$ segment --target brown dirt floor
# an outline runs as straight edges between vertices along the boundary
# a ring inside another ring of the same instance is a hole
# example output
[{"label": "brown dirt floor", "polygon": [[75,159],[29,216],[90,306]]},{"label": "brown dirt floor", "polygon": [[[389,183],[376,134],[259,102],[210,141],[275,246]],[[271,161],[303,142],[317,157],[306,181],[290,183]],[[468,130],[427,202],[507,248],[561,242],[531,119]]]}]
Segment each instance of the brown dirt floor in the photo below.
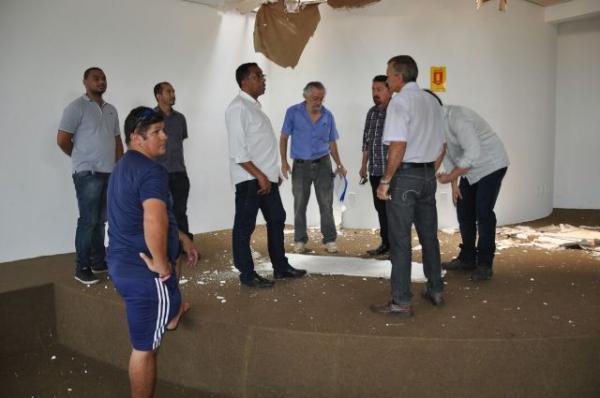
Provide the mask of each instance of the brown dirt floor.
[{"label": "brown dirt floor", "polygon": [[[447,273],[445,280],[446,307],[435,308],[419,296],[424,284],[413,284],[415,317],[408,320],[374,314],[369,311],[369,304],[387,302],[390,292],[389,279],[312,275],[300,280],[278,282],[271,290],[255,290],[241,287],[231,268],[231,230],[225,230],[196,235],[195,241],[203,257],[196,268],[184,268],[181,278],[189,280],[180,286],[185,299],[193,306],[180,328],[193,328],[195,324],[213,320],[221,322],[322,333],[455,339],[476,339],[571,338],[600,336],[600,258],[581,250],[548,251],[535,248],[512,248],[503,250],[496,256],[494,278],[490,281],[473,284],[465,273]],[[104,377],[119,380],[117,390],[108,396],[124,396],[127,385],[126,373],[84,358],[61,347],[55,347],[60,353],[59,359],[46,366],[49,351],[32,353],[0,360],[0,384],[4,390],[35,395],[36,388],[46,385],[44,396],[94,396],[93,389],[101,385]],[[77,284],[72,278],[73,253],[0,264],[0,292],[31,285],[37,281],[68,280],[83,291],[112,300],[119,299],[108,280],[89,288]],[[339,256],[363,256],[365,251],[379,245],[379,236],[372,230],[343,230],[338,240]],[[557,209],[549,217],[524,224],[535,227],[560,223],[600,226],[600,210],[571,210]],[[440,232],[442,260],[449,260],[454,256],[460,239],[458,234],[450,235]],[[253,240],[253,248],[264,256],[267,252],[265,227],[257,227]],[[309,244],[317,256],[326,254],[321,245],[318,231],[312,231]],[[64,393],[66,387],[71,385],[79,391],[89,391],[85,395]],[[200,396],[197,392],[180,391],[181,395],[168,394],[173,397]],[[293,235],[287,233],[286,249],[292,251]],[[88,375],[82,375],[83,363],[89,364]],[[421,252],[413,252],[413,261],[420,261]]]}]

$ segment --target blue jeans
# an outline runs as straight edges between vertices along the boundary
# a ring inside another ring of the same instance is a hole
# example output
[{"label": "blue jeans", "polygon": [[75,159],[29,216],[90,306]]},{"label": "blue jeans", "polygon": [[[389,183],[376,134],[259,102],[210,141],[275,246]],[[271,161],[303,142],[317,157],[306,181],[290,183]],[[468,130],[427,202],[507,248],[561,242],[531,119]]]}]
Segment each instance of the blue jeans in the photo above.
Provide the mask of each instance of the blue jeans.
[{"label": "blue jeans", "polygon": [[[462,198],[457,201],[457,214],[462,240],[461,249],[458,258],[463,261],[470,263],[476,263],[480,266],[492,267],[496,247],[495,242],[496,216],[493,210],[500,190],[501,183],[508,168],[502,168],[484,177],[472,186],[463,176],[460,180],[459,187]],[[477,232],[479,236],[476,244]]]},{"label": "blue jeans", "polygon": [[253,179],[236,184],[235,203],[235,216],[232,237],[232,242],[234,265],[241,272],[240,279],[244,280],[252,277],[254,270],[254,264],[250,247],[250,238],[255,228],[258,211],[260,209],[266,221],[269,256],[275,270],[283,270],[290,265],[285,255],[284,240],[284,230],[286,215],[279,193],[278,184],[272,183],[270,194],[264,195],[258,194],[259,186],[257,180]]},{"label": "blue jeans", "polygon": [[422,255],[424,272],[427,279],[427,292],[432,293],[440,293],[443,289],[439,243],[437,235],[438,224],[435,194],[437,186],[434,168],[430,167],[407,169],[399,169],[392,179],[390,186],[391,199],[387,203],[387,208],[390,248],[392,267],[391,277],[392,297],[395,304],[409,304],[412,296],[410,288],[411,280],[412,250],[411,245],[411,228],[414,223],[422,250]]},{"label": "blue jeans", "polygon": [[335,242],[337,235],[333,212],[333,176],[330,156],[328,155],[316,160],[295,160],[293,164],[292,175],[292,191],[294,199],[294,238],[295,242],[308,243],[306,216],[306,212],[311,192],[311,185],[314,185],[314,189],[320,212],[320,226],[323,237],[322,242],[324,243]]},{"label": "blue jeans", "polygon": [[105,265],[105,248],[104,243],[106,216],[106,198],[108,181],[110,174],[87,171],[81,171],[72,175],[77,197],[79,212],[75,239],[76,259],[76,268],[80,270],[92,267],[91,266]]}]

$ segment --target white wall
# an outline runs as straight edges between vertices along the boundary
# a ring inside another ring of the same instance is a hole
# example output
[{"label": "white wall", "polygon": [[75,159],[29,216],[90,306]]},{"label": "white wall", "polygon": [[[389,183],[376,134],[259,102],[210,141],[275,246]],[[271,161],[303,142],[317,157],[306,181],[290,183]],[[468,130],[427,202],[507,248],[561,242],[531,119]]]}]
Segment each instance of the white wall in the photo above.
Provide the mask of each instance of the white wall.
[{"label": "white wall", "polygon": [[[386,61],[395,54],[411,54],[420,66],[419,85],[429,88],[429,66],[446,64],[448,73],[447,93],[441,95],[444,102],[469,106],[489,121],[506,145],[512,163],[504,182],[497,208],[499,222],[506,223],[538,218],[547,215],[552,209],[556,28],[543,22],[543,8],[523,1],[513,1],[507,13],[498,12],[495,6],[483,7],[477,12],[472,2],[445,2],[433,0],[409,1],[384,1],[364,9],[349,11],[337,11],[321,6],[322,19],[315,35],[308,45],[299,64],[294,70],[275,68],[270,72],[269,104],[274,125],[281,126],[286,105],[301,101],[301,89],[308,80],[321,79],[328,89],[326,104],[336,117],[341,137],[339,145],[342,157],[352,177],[351,190],[355,194],[344,217],[344,225],[351,227],[377,227],[369,186],[359,186],[356,178],[360,164],[361,137],[366,112],[372,104],[370,89],[372,76],[385,72]],[[438,196],[440,226],[456,225],[454,209],[450,201],[449,186],[440,186]],[[292,214],[291,195],[288,191],[286,198],[288,214]],[[316,204],[312,203],[312,221],[317,221]]]},{"label": "white wall", "polygon": [[[344,219],[347,226],[375,227],[375,217],[368,188],[356,186],[364,115],[371,104],[369,83],[373,75],[384,72],[386,60],[400,52],[413,55],[421,67],[420,84],[426,88],[429,65],[448,66],[448,92],[442,99],[474,108],[492,123],[506,144],[512,163],[497,207],[500,222],[514,222],[548,215],[552,207],[555,59],[556,31],[543,21],[543,8],[521,1],[514,1],[506,14],[489,5],[476,12],[472,2],[440,2],[436,0],[387,0],[358,11],[335,11],[321,5],[322,20],[296,70],[282,69],[252,52],[253,17],[219,13],[207,7],[175,0],[131,0],[127,1],[57,0],[48,3],[32,0],[4,0],[0,2],[0,93],[0,120],[4,121],[3,144],[0,148],[0,261],[72,251],[77,211],[69,160],[55,145],[56,128],[64,105],[82,93],[81,75],[86,66],[97,65],[106,70],[109,86],[104,98],[117,107],[122,122],[130,109],[140,104],[153,105],[152,86],[158,81],[171,80],[179,96],[176,107],[187,116],[191,138],[185,143],[186,159],[192,184],[189,208],[191,230],[199,232],[231,227],[233,220],[233,192],[229,184],[223,111],[237,90],[233,75],[236,65],[249,60],[259,61],[268,76],[267,93],[261,100],[278,131],[286,107],[301,100],[301,88],[308,80],[319,79],[328,87],[327,105],[335,114],[341,135],[340,151],[352,178],[352,204]],[[439,196],[440,225],[455,224],[454,215],[447,193],[447,187],[442,187]],[[281,187],[290,223],[293,219],[290,183]],[[309,220],[316,221],[316,205],[310,209]]]},{"label": "white wall", "polygon": [[600,208],[600,122],[600,18],[596,18],[559,24],[558,35],[557,68],[556,135],[556,150],[554,203],[554,207],[594,209]]}]

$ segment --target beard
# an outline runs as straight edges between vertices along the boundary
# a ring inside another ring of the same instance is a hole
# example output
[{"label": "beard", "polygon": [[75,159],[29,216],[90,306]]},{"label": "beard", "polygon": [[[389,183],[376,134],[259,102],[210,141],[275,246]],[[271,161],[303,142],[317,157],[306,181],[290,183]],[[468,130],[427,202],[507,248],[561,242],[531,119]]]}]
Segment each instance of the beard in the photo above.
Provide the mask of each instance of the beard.
[{"label": "beard", "polygon": [[380,105],[382,102],[380,98],[376,96],[373,96],[373,100],[375,104],[376,105]]},{"label": "beard", "polygon": [[95,95],[100,96],[104,94],[106,90],[106,87],[102,89],[96,89],[90,90],[91,93]]}]

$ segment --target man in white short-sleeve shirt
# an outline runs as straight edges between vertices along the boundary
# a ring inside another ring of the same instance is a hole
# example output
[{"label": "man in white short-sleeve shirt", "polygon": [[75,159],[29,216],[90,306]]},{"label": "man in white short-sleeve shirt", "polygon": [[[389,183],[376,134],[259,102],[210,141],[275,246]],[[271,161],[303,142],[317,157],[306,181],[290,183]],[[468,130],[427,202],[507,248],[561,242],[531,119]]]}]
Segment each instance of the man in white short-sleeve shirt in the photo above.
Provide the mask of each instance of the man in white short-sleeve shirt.
[{"label": "man in white short-sleeve shirt", "polygon": [[391,259],[392,263],[391,283],[392,287],[392,300],[386,304],[370,306],[375,313],[391,313],[403,316],[413,316],[411,303],[411,228],[414,223],[422,247],[424,272],[428,280],[423,296],[435,305],[443,305],[439,242],[437,236],[437,213],[435,195],[437,185],[435,173],[441,162],[445,151],[445,143],[442,110],[433,97],[423,91],[417,84],[418,69],[413,57],[402,55],[389,59],[387,71],[389,89],[396,93],[388,105],[384,127],[383,142],[388,146],[388,162],[385,173],[376,192],[379,198],[387,201],[387,208]]},{"label": "man in white short-sleeve shirt", "polygon": [[265,76],[256,63],[246,63],[239,66],[236,71],[236,80],[241,90],[226,109],[225,118],[229,141],[230,170],[232,182],[235,186],[235,215],[232,240],[234,265],[240,272],[240,281],[242,285],[254,288],[271,288],[274,283],[256,273],[250,247],[250,239],[255,227],[257,214],[260,209],[267,223],[267,232],[269,256],[273,265],[275,279],[298,278],[305,275],[306,271],[293,268],[288,262],[284,246],[284,230],[286,214],[282,204],[279,192],[280,174],[280,164],[277,140],[270,121],[261,108],[257,98],[265,92]]}]

